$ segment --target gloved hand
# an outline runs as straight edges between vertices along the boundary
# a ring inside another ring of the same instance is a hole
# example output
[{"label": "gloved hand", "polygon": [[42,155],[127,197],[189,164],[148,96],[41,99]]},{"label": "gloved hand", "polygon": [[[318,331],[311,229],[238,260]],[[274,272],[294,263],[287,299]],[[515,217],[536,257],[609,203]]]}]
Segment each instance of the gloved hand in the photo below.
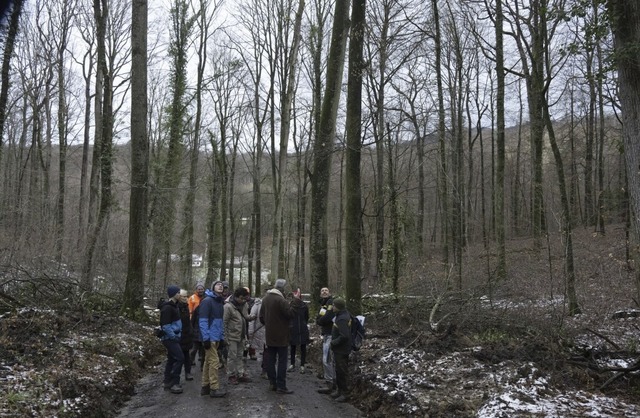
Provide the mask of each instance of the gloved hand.
[{"label": "gloved hand", "polygon": [[209,350],[211,347],[211,341],[205,341],[204,340],[203,345],[206,350]]}]

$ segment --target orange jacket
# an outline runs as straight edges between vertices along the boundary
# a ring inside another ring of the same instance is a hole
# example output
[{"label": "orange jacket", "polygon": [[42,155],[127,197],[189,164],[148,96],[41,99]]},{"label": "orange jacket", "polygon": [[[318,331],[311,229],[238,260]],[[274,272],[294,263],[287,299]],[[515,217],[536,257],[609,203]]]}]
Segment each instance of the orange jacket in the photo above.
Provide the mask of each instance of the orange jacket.
[{"label": "orange jacket", "polygon": [[192,315],[194,311],[199,305],[202,299],[204,299],[205,295],[204,294],[202,298],[199,297],[197,293],[194,293],[193,295],[188,298],[188,303],[189,311],[190,315]]}]

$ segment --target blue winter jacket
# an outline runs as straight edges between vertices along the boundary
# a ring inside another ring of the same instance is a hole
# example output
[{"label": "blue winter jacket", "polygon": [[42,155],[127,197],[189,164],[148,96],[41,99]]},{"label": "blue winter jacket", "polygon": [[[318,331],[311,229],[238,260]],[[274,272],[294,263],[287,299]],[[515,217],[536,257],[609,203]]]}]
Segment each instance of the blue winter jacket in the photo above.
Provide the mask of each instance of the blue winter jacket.
[{"label": "blue winter jacket", "polygon": [[224,307],[224,301],[223,297],[208,289],[205,292],[206,297],[201,302],[199,306],[199,326],[201,335],[201,339],[203,342],[208,341],[216,342],[224,339],[223,323]]},{"label": "blue winter jacket", "polygon": [[163,340],[180,341],[182,330],[182,322],[178,306],[171,300],[163,302],[160,308],[160,324],[165,334],[160,338]]}]

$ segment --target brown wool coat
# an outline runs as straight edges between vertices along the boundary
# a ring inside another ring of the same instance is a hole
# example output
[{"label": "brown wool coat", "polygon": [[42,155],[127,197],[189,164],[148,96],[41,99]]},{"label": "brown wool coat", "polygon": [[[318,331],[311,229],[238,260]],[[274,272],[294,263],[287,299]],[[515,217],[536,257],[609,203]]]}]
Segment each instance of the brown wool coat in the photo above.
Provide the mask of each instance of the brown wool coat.
[{"label": "brown wool coat", "polygon": [[267,346],[280,347],[288,347],[290,342],[290,329],[289,327],[291,319],[298,309],[297,298],[290,302],[284,298],[281,292],[276,289],[270,289],[262,300],[259,318],[261,323],[265,324],[265,337]]}]

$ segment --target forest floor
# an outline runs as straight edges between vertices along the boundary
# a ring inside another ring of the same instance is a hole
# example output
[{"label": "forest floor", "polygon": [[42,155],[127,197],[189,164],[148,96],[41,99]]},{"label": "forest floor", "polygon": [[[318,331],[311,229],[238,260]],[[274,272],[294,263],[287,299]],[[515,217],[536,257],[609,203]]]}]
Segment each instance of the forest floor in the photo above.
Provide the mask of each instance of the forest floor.
[{"label": "forest floor", "polygon": [[[427,261],[414,269],[416,277],[402,282],[402,293],[411,297],[369,295],[364,300],[367,334],[364,346],[352,359],[352,404],[336,404],[329,397],[315,393],[322,383],[313,373],[291,373],[289,383],[294,395],[277,395],[267,391],[267,382],[258,377],[257,362],[247,362],[255,381],[228,388],[228,398],[210,399],[199,396],[199,377],[185,384],[185,393],[173,396],[162,390],[161,377],[163,349],[149,328],[123,318],[77,309],[62,310],[25,308],[4,314],[0,319],[0,417],[134,417],[138,416],[171,417],[214,408],[223,416],[290,417],[379,417],[398,416],[449,417],[640,417],[640,323],[633,272],[627,267],[623,228],[610,227],[605,237],[578,230],[574,236],[577,286],[581,314],[568,316],[563,283],[562,241],[552,235],[541,250],[533,250],[530,240],[512,241],[508,247],[508,278],[504,283],[490,285],[481,272],[491,268],[492,256],[482,249],[469,249],[465,255],[464,292],[455,292],[436,279],[438,272]],[[319,344],[317,328],[311,325],[313,339],[308,356],[315,371],[319,370]]]}]

